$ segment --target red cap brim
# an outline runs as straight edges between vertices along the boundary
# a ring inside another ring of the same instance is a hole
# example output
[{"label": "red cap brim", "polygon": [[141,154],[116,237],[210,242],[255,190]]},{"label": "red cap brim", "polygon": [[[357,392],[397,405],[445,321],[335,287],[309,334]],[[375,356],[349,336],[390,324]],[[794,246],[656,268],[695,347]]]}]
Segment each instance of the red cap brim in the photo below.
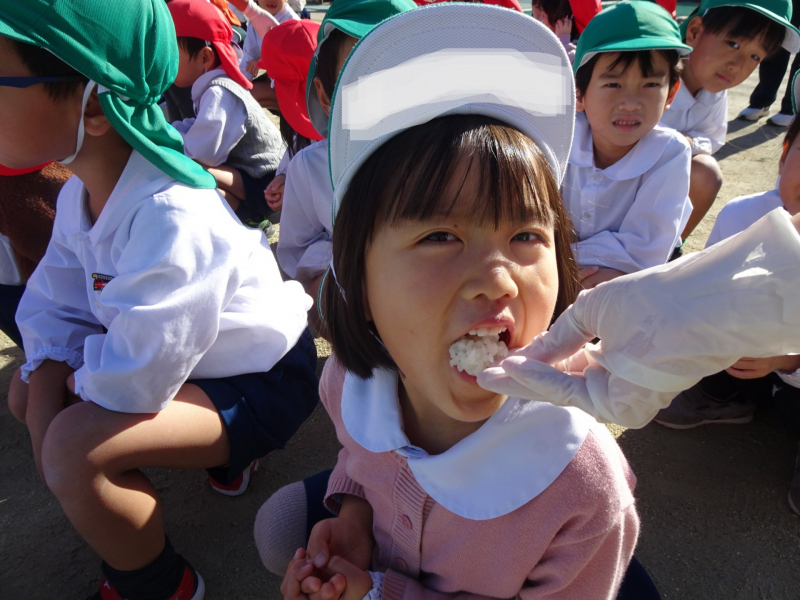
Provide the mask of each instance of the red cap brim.
[{"label": "red cap brim", "polygon": [[244,87],[249,90],[253,88],[253,84],[242,72],[239,67],[237,55],[230,43],[218,42],[211,42],[216,51],[221,61],[221,67],[229,77]]},{"label": "red cap brim", "polygon": [[313,126],[309,118],[306,106],[305,81],[275,81],[275,91],[280,111],[289,124],[298,134],[315,141],[324,139]]}]

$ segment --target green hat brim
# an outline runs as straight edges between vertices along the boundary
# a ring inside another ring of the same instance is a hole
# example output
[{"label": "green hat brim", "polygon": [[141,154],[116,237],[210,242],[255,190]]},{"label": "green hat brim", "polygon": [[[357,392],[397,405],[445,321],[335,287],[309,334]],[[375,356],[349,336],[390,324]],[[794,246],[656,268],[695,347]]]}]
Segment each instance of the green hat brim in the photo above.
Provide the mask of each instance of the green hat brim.
[{"label": "green hat brim", "polygon": [[573,68],[575,72],[595,56],[602,53],[614,53],[630,51],[659,50],[676,50],[680,56],[686,56],[692,51],[691,47],[682,43],[678,43],[673,39],[641,38],[637,39],[629,40],[607,44],[599,47],[593,48],[579,57],[577,55]]}]

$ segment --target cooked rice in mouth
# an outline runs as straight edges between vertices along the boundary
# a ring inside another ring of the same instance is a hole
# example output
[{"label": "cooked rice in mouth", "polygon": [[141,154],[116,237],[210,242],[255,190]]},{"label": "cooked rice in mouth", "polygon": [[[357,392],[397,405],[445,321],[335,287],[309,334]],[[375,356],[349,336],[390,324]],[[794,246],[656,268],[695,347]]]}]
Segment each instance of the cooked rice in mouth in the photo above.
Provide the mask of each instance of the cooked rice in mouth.
[{"label": "cooked rice in mouth", "polygon": [[477,376],[482,371],[487,368],[495,361],[508,355],[508,349],[505,342],[500,340],[500,334],[506,331],[506,327],[483,329],[473,330],[450,346],[449,351],[451,359],[450,364],[459,370],[473,376]]}]

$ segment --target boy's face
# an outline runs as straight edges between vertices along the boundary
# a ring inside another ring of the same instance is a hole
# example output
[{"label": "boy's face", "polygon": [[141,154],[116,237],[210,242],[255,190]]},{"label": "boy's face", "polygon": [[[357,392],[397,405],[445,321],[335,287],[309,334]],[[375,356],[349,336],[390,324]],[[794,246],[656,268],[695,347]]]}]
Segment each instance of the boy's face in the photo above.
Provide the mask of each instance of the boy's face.
[{"label": "boy's face", "polygon": [[[82,87],[76,87],[75,93],[67,98],[55,100],[50,97],[41,83],[27,88],[16,88],[0,86],[0,164],[10,168],[21,169],[64,158],[74,152],[81,113]],[[0,36],[0,76],[29,77],[33,75],[24,64],[8,39]]]},{"label": "boy's face", "polygon": [[666,107],[672,102],[678,87],[669,89],[670,64],[660,52],[651,51],[651,76],[644,77],[638,61],[625,70],[622,64],[611,67],[619,55],[615,53],[600,54],[587,89],[583,95],[578,94],[576,110],[585,112],[591,127],[595,148],[621,157],[658,123]]},{"label": "boy's face", "polygon": [[286,3],[286,0],[258,0],[258,4],[264,9],[274,16],[282,9]]},{"label": "boy's face", "polygon": [[794,141],[789,147],[785,148],[780,163],[780,177],[778,189],[782,201],[787,211],[793,216],[800,213],[800,135],[798,135]]},{"label": "boy's face", "polygon": [[689,65],[693,77],[702,88],[710,92],[715,93],[740,85],[768,55],[760,39],[749,40],[732,38],[726,32],[714,34],[704,31],[701,18],[695,16],[687,30],[686,41],[693,49],[689,57]]}]

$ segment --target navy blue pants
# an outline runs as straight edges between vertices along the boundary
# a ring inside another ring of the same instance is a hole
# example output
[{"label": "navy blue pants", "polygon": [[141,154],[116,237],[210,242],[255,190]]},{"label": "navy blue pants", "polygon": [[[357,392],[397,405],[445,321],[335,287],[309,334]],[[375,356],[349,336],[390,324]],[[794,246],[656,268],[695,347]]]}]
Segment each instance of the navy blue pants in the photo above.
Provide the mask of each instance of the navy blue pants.
[{"label": "navy blue pants", "polygon": [[[660,600],[660,596],[654,584],[645,570],[634,556],[628,567],[616,600]],[[325,508],[323,503],[331,471],[328,470],[303,480],[306,494],[307,506],[307,540],[313,527],[317,522],[336,516]]]},{"label": "navy blue pants", "polygon": [[4,285],[0,284],[0,328],[18,347],[22,348],[22,339],[15,320],[15,315],[26,286],[24,285]]}]

